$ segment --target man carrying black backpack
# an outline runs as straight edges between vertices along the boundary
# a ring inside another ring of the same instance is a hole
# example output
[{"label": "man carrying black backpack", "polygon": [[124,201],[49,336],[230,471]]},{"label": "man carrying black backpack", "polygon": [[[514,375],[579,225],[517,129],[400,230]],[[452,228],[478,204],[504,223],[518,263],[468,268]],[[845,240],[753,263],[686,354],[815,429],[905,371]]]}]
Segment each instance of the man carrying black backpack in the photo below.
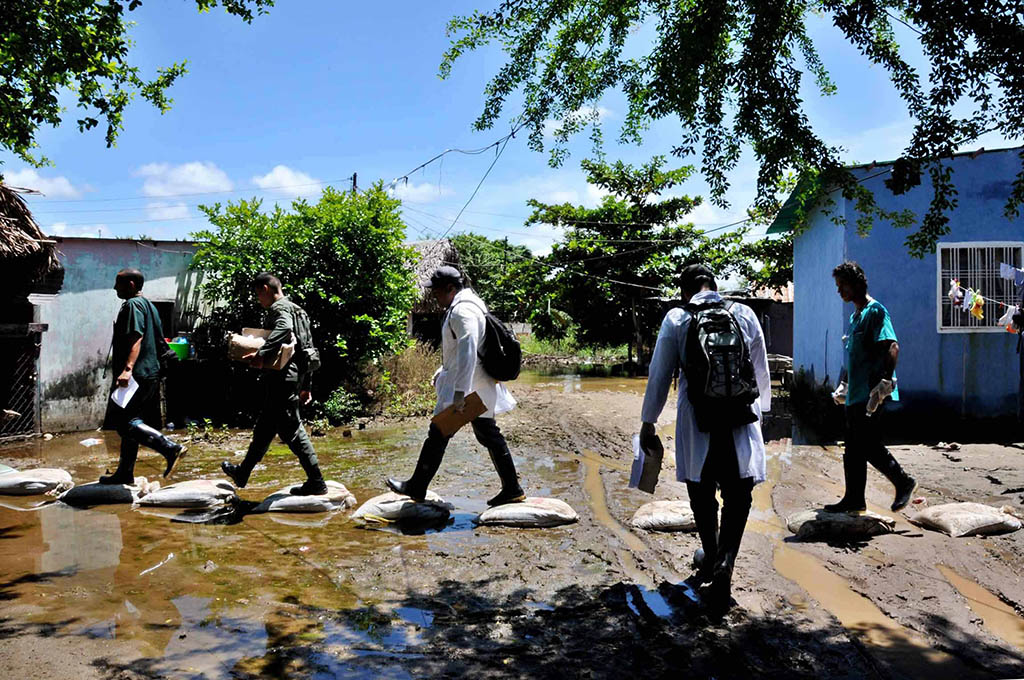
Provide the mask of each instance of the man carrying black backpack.
[{"label": "man carrying black backpack", "polygon": [[[442,366],[435,375],[434,383],[437,396],[435,415],[452,405],[461,412],[465,406],[467,395],[475,391],[488,410],[470,422],[476,438],[488,451],[501,482],[501,492],[486,502],[492,506],[521,501],[525,498],[509,448],[496,423],[495,415],[511,410],[517,403],[499,379],[511,379],[518,375],[518,342],[495,331],[495,321],[489,317],[485,304],[473,291],[465,287],[461,273],[453,266],[441,266],[432,274],[429,288],[440,306],[448,310],[442,325]],[[385,483],[393,491],[420,501],[424,500],[428,486],[439,468],[449,440],[432,422],[412,477],[404,482],[389,477]],[[503,365],[502,357],[512,360],[513,366]],[[498,343],[503,340],[508,342],[503,353]]]},{"label": "man carrying black backpack", "polygon": [[244,460],[238,466],[224,460],[221,465],[223,471],[239,488],[244,488],[255,466],[262,460],[275,436],[279,435],[297,457],[308,479],[300,486],[291,490],[294,495],[324,495],[327,490],[312,443],[302,424],[300,406],[311,401],[311,375],[319,366],[319,356],[313,344],[308,317],[303,309],[284,296],[280,280],[269,272],[256,275],[251,287],[261,306],[268,310],[265,326],[271,332],[263,346],[247,357],[253,367],[260,368],[273,362],[284,345],[295,342],[295,352],[287,364],[279,371],[265,371],[262,377],[264,399],[260,414],[253,430],[253,437]]},{"label": "man carrying black backpack", "polygon": [[[655,426],[665,404],[673,377],[679,372],[676,430],[676,457],[677,479],[686,483],[704,554],[689,582],[698,585],[709,585],[709,606],[721,614],[731,606],[731,576],[751,505],[752,488],[766,478],[765,450],[760,425],[761,413],[770,410],[771,393],[765,341],[758,319],[749,306],[726,303],[718,293],[713,273],[701,264],[683,267],[679,280],[685,307],[671,309],[665,316],[656,343],[642,410],[641,445],[648,450],[660,448]],[[723,503],[720,529],[715,489],[721,489]]]}]

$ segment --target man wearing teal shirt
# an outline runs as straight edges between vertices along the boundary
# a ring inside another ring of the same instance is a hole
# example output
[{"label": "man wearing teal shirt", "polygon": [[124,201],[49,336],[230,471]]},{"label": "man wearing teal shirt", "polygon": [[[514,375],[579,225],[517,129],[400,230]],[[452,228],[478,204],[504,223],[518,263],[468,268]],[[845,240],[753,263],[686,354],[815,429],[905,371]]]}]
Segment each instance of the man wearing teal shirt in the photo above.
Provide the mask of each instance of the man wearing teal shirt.
[{"label": "man wearing teal shirt", "polygon": [[895,487],[895,497],[891,507],[894,512],[905,508],[917,486],[913,477],[907,474],[882,443],[881,422],[885,398],[899,399],[894,373],[899,353],[899,344],[888,313],[883,305],[868,295],[867,279],[861,267],[856,262],[844,262],[832,270],[838,293],[842,299],[855,305],[845,342],[847,380],[837,389],[833,396],[837,404],[845,404],[846,424],[846,439],[843,463],[846,488],[843,498],[837,503],[824,506],[827,512],[859,513],[866,510],[865,492],[867,462],[871,464],[884,474]]}]

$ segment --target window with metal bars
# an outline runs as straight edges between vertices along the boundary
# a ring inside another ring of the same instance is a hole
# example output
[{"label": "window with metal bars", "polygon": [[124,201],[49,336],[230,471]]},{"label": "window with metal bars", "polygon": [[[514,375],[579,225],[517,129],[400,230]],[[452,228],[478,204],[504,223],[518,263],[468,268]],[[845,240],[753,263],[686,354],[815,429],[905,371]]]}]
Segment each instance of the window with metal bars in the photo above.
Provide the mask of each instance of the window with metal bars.
[{"label": "window with metal bars", "polygon": [[[1005,332],[1005,328],[998,326],[997,321],[1007,309],[1004,305],[1014,305],[1018,303],[1014,281],[1002,278],[1000,274],[1000,265],[1004,263],[1021,269],[1024,256],[1024,242],[958,242],[938,245],[937,254],[938,286],[937,325],[938,333]],[[983,318],[979,319],[953,302],[948,295],[952,280],[957,280],[964,292],[971,288],[986,298],[983,309]]]}]

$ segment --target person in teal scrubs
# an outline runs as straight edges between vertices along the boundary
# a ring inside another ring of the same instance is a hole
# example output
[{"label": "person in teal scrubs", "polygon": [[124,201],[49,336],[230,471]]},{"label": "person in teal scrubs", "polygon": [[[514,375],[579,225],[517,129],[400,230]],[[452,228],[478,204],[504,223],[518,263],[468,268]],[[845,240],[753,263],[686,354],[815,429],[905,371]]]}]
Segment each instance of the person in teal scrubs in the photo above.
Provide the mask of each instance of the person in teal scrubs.
[{"label": "person in teal scrubs", "polygon": [[906,507],[917,486],[915,479],[905,472],[881,441],[885,399],[899,400],[895,372],[899,351],[897,337],[887,310],[881,303],[868,295],[868,282],[863,270],[856,262],[844,262],[832,270],[838,293],[843,300],[854,304],[845,341],[845,362],[846,380],[833,396],[838,404],[845,404],[846,438],[843,461],[846,490],[840,502],[823,507],[828,512],[860,513],[866,510],[865,492],[867,463],[871,464],[886,476],[895,488],[895,498],[890,508],[895,512]]}]

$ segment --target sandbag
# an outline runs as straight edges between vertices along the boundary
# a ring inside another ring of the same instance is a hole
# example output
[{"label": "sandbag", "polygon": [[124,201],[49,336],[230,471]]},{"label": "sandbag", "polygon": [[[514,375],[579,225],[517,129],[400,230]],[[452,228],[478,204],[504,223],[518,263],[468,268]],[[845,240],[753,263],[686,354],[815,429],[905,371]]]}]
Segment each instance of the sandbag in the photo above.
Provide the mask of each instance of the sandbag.
[{"label": "sandbag", "polygon": [[553,527],[578,522],[578,514],[566,503],[558,499],[539,497],[527,497],[524,501],[504,504],[490,508],[482,513],[475,519],[476,523],[483,525],[499,525],[521,527]]},{"label": "sandbag", "polygon": [[200,479],[178,482],[149,493],[138,500],[139,505],[179,508],[212,508],[236,501],[237,497],[235,488],[230,482],[223,480]]},{"label": "sandbag", "polygon": [[71,489],[74,485],[71,475],[63,469],[45,468],[37,468],[28,470],[8,472],[0,475],[0,495],[33,495],[49,493],[55,495]]},{"label": "sandbag", "polygon": [[117,504],[129,504],[136,503],[145,496],[160,489],[159,481],[148,482],[145,477],[136,477],[134,485],[91,483],[75,487],[61,494],[57,499],[67,504],[76,507],[89,507],[98,505]]},{"label": "sandbag", "polygon": [[302,485],[297,484],[286,487],[270,495],[253,510],[254,513],[278,512],[289,513],[321,513],[344,509],[354,506],[356,502],[355,496],[343,485],[327,479],[326,483],[328,490],[326,494],[311,496],[298,496],[290,494],[290,490]]},{"label": "sandbag", "polygon": [[994,534],[1012,532],[1021,528],[1022,524],[1021,519],[1014,515],[1015,511],[1009,505],[998,508],[978,503],[968,502],[942,504],[927,508],[908,518],[911,522],[917,525],[943,532],[953,537]]},{"label": "sandbag", "polygon": [[352,518],[364,521],[415,522],[427,523],[447,520],[455,506],[448,503],[435,493],[428,491],[424,502],[417,502],[408,496],[390,492],[369,499],[352,514]]},{"label": "sandbag", "polygon": [[793,514],[787,518],[787,528],[801,540],[820,540],[837,539],[841,540],[860,539],[890,533],[895,529],[896,523],[894,519],[869,511],[855,516],[844,512],[836,513],[828,512],[822,509],[810,509]]},{"label": "sandbag", "polygon": [[678,500],[660,500],[647,503],[638,508],[632,517],[631,525],[636,528],[654,531],[692,531],[696,529],[696,525],[691,507],[688,501]]}]

